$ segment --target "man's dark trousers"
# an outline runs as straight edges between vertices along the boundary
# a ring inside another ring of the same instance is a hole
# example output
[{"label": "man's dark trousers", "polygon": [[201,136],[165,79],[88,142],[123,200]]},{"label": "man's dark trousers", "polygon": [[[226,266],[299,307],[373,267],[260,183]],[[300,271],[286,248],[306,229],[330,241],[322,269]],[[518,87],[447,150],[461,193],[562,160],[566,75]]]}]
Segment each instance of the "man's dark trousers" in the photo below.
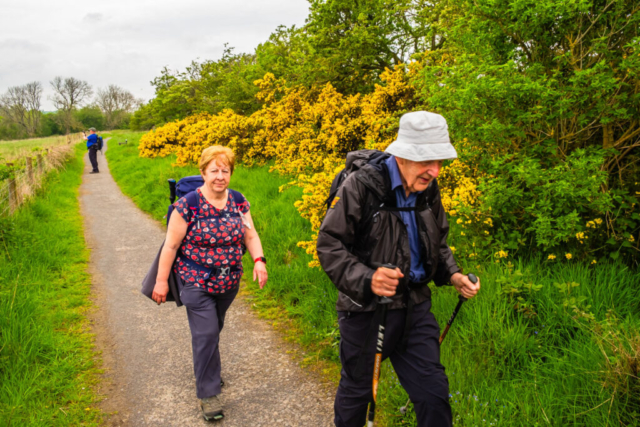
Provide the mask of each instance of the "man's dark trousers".
[{"label": "man's dark trousers", "polygon": [[[414,306],[406,349],[401,351],[402,336],[405,328],[406,309],[388,310],[383,349],[383,358],[389,357],[398,376],[401,384],[408,393],[417,415],[418,427],[450,427],[452,423],[448,380],[440,362],[439,341],[439,327],[435,318],[430,311],[431,301],[426,301]],[[372,398],[372,383],[376,341],[374,336],[369,337],[366,351],[361,355],[361,349],[369,332],[374,316],[374,312],[338,312],[339,327],[341,336],[340,349],[340,357],[342,365],[341,377],[334,405],[335,415],[335,425],[339,427],[361,427],[365,424],[367,407]],[[360,372],[356,372],[359,357],[365,357]],[[386,392],[380,388],[379,393]]]},{"label": "man's dark trousers", "polygon": [[97,159],[97,155],[98,149],[97,144],[93,144],[88,148],[89,152],[89,159],[93,169],[93,172],[99,172]]}]

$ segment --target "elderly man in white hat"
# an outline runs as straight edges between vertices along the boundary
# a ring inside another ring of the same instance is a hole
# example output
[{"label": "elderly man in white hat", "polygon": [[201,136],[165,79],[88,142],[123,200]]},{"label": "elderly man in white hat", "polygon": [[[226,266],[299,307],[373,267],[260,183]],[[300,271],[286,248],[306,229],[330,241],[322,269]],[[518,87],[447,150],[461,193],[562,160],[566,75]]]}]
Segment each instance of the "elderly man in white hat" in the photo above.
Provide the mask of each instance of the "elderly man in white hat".
[{"label": "elderly man in white hat", "polygon": [[440,360],[439,345],[439,327],[431,311],[431,293],[428,283],[432,281],[439,286],[452,284],[464,298],[474,297],[480,287],[461,272],[447,243],[448,225],[436,179],[445,160],[457,158],[457,153],[449,139],[447,123],[441,115],[420,110],[402,116],[397,139],[383,152],[375,150],[364,150],[348,153],[345,171],[334,180],[328,211],[319,232],[317,250],[321,265],[339,291],[337,306],[340,335],[341,378],[335,401],[335,426],[361,427],[365,422],[368,404],[372,401],[372,386],[374,365],[383,300],[387,308],[382,349],[382,359],[389,357],[400,380],[414,405],[419,426],[452,426],[448,381]]}]

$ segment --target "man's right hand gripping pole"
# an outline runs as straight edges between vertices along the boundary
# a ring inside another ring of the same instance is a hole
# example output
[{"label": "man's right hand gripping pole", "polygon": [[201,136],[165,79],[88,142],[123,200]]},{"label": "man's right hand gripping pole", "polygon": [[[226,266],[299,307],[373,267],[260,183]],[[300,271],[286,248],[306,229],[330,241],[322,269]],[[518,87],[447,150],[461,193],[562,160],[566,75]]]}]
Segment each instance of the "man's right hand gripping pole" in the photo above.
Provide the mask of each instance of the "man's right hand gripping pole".
[{"label": "man's right hand gripping pole", "polygon": [[[371,289],[374,294],[383,297],[390,297],[394,296],[400,279],[404,277],[404,275],[399,268],[389,265],[379,266],[373,275],[371,283]],[[393,269],[388,267],[395,267]]]}]

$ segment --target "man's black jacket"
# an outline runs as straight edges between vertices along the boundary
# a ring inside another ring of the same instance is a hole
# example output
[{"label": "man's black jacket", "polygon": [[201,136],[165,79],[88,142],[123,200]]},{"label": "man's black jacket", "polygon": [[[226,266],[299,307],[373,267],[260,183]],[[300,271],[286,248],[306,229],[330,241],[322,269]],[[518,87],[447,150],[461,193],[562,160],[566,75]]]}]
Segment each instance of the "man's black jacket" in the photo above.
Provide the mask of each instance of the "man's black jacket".
[{"label": "man's black jacket", "polygon": [[[404,274],[389,309],[402,308],[405,304],[402,295],[408,291],[411,260],[408,232],[398,212],[384,208],[396,206],[396,198],[391,186],[387,167],[384,161],[389,155],[380,153],[367,164],[347,177],[338,191],[320,228],[317,244],[317,251],[322,267],[339,291],[337,311],[374,311],[377,303],[371,290],[371,279],[377,267],[383,263],[396,264]],[[452,275],[460,270],[446,241],[449,228],[436,179],[417,198],[415,211],[424,257],[424,265],[427,278],[422,284],[412,288],[411,297],[416,304],[430,299],[431,292],[426,284],[432,280],[439,286],[448,284]]]}]

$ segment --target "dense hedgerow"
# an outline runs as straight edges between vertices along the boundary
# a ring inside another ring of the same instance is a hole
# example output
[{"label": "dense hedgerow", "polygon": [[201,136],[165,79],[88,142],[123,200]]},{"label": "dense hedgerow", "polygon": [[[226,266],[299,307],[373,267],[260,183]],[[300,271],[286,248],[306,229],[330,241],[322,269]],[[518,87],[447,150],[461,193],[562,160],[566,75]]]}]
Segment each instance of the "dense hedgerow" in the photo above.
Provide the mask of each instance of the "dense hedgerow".
[{"label": "dense hedgerow", "polygon": [[[247,117],[226,109],[217,115],[201,114],[167,124],[142,137],[140,148],[144,157],[177,153],[178,165],[196,161],[202,149],[212,144],[229,145],[246,164],[274,160],[273,170],[293,178],[291,184],[304,188],[302,199],[295,204],[303,217],[310,220],[314,234],[319,228],[330,183],[349,151],[365,148],[384,149],[396,136],[399,117],[408,110],[425,109],[445,115],[459,158],[445,166],[439,179],[445,206],[452,219],[456,255],[478,261],[541,254],[549,263],[579,259],[592,263],[621,256],[632,263],[638,260],[640,221],[640,153],[640,49],[638,1],[567,3],[563,1],[474,2],[460,1],[438,2],[447,5],[438,14],[435,31],[447,35],[440,47],[415,56],[415,61],[382,73],[372,93],[343,95],[330,83],[307,87],[289,84],[269,73],[255,82],[262,108]],[[314,252],[314,237],[301,245]]]}]

